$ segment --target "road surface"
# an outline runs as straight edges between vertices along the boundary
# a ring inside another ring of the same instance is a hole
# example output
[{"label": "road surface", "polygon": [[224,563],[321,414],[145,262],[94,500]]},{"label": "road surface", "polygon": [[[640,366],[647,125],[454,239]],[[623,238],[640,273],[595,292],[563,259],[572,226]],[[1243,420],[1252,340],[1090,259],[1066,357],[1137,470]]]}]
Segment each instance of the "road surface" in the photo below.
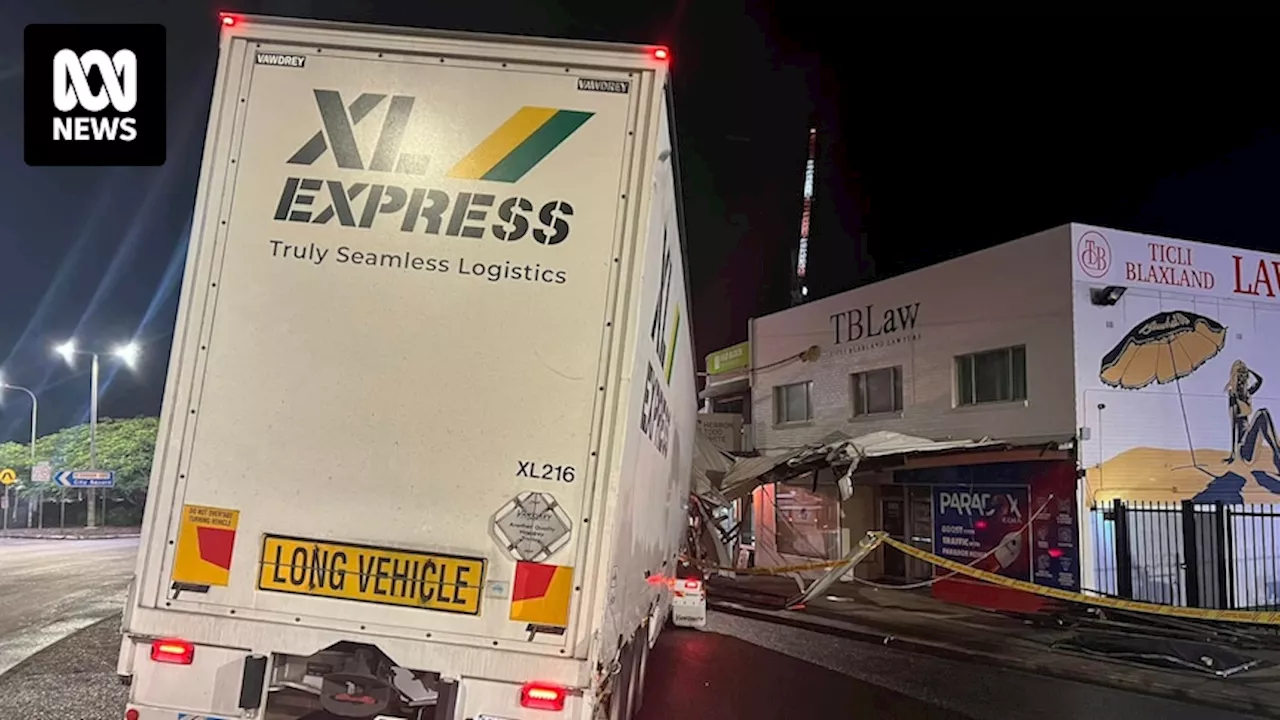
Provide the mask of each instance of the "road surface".
[{"label": "road surface", "polygon": [[675,717],[756,720],[808,718],[839,718],[843,720],[907,720],[943,718],[986,720],[1129,720],[1148,717],[1163,720],[1244,720],[1247,716],[1089,685],[931,657],[883,646],[712,612],[705,632],[677,630],[664,633],[651,658],[645,703],[639,720],[658,720]]},{"label": "road surface", "polygon": [[[1162,720],[1240,720],[1243,716],[1133,694],[926,657],[879,646],[712,613],[706,632],[674,631],[664,633],[651,659],[646,696],[639,720],[795,720],[799,718],[837,718],[841,720],[1080,720],[1131,720],[1150,717]],[[119,685],[113,671],[119,644],[118,621],[114,616],[43,651],[0,679],[0,720],[120,720],[127,690]]]},{"label": "road surface", "polygon": [[0,540],[0,674],[41,649],[120,610],[134,565],[138,541],[134,538],[95,540]]}]

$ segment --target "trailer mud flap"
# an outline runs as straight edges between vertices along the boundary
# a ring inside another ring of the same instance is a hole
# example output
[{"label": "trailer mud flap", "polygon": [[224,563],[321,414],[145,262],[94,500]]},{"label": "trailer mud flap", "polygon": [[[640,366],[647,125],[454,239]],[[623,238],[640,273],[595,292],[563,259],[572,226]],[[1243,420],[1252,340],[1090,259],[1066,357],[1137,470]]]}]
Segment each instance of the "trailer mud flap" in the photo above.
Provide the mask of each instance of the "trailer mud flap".
[{"label": "trailer mud flap", "polygon": [[261,655],[252,655],[245,658],[242,674],[239,705],[241,709],[256,710],[261,706],[264,693],[268,663],[268,657]]}]

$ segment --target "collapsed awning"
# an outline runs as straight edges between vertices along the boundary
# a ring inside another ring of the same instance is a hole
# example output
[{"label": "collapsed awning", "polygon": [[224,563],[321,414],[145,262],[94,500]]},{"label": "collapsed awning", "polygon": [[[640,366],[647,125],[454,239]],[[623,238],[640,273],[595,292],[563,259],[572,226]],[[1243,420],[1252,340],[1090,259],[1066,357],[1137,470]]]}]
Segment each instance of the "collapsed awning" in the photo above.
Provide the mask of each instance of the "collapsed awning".
[{"label": "collapsed awning", "polygon": [[728,505],[718,490],[722,480],[734,465],[735,457],[721,450],[700,430],[696,433],[693,461],[693,475],[691,483],[691,492],[718,505]]},{"label": "collapsed awning", "polygon": [[699,399],[703,400],[745,394],[749,393],[750,389],[749,376],[744,372],[725,374],[721,377],[709,377],[704,388],[699,394]]},{"label": "collapsed awning", "polygon": [[945,441],[936,441],[889,431],[879,431],[853,438],[843,433],[834,433],[821,441],[780,455],[739,459],[719,483],[719,493],[730,502],[750,494],[758,485],[785,481],[823,467],[846,467],[840,482],[842,494],[846,498],[851,492],[850,478],[864,460],[950,451],[958,451],[1007,445],[1007,443],[988,438]]}]

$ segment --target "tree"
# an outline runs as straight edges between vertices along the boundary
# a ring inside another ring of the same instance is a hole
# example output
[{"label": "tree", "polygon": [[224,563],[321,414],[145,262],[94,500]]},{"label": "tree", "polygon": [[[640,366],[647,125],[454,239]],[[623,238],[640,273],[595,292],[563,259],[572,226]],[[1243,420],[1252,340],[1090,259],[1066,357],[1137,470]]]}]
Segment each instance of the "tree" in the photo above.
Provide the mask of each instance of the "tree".
[{"label": "tree", "polygon": [[[98,469],[115,471],[115,486],[109,494],[137,507],[144,505],[158,430],[158,418],[145,417],[121,420],[107,418],[99,420],[96,437]],[[49,461],[54,471],[90,469],[90,441],[89,428],[86,424],[64,429],[38,439],[36,445],[36,462]],[[53,488],[49,485],[35,485],[30,482],[30,453],[27,445],[11,442],[0,444],[0,467],[9,467],[17,471],[21,479],[17,487],[21,496],[34,496],[41,488],[47,492]]]},{"label": "tree", "polygon": [[28,445],[12,442],[0,443],[0,469],[10,468],[16,471],[21,478],[29,477],[30,455]]}]

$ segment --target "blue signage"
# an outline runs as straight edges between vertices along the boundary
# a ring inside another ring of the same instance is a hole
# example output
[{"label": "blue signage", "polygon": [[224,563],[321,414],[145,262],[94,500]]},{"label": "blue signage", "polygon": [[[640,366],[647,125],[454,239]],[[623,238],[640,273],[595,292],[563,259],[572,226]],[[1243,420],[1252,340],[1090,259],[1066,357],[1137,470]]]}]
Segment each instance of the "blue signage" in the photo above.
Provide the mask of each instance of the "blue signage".
[{"label": "blue signage", "polygon": [[78,470],[74,471],[60,471],[54,474],[54,484],[63,487],[88,488],[107,488],[114,487],[114,472],[98,470]]},{"label": "blue signage", "polygon": [[1039,488],[1032,502],[1043,509],[1036,518],[1033,527],[1033,581],[1037,584],[1075,592],[1079,592],[1079,551],[1077,542],[1078,531],[1074,498],[1068,494],[1069,487],[1065,482],[1051,498],[1046,488]]},{"label": "blue signage", "polygon": [[1032,508],[1028,508],[1028,489],[1024,486],[963,485],[965,486],[934,486],[934,554],[986,571],[1021,580],[1031,580],[1031,557],[1028,533]]},{"label": "blue signage", "polygon": [[[1080,587],[1079,548],[1079,526],[1076,502],[1076,467],[1070,460],[997,463],[895,471],[896,484],[931,487],[934,503],[934,553],[968,565],[983,557],[976,567],[1051,587],[1078,593]],[[1019,513],[1023,516],[1017,527],[1030,525],[1027,532],[1016,538],[1008,536]],[[1007,561],[1002,572],[998,558]],[[1002,518],[1008,522],[993,522],[993,518]]]}]

